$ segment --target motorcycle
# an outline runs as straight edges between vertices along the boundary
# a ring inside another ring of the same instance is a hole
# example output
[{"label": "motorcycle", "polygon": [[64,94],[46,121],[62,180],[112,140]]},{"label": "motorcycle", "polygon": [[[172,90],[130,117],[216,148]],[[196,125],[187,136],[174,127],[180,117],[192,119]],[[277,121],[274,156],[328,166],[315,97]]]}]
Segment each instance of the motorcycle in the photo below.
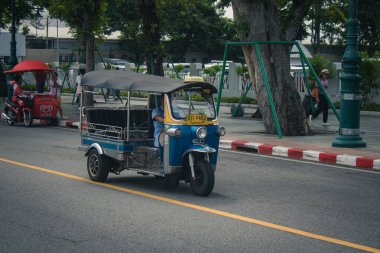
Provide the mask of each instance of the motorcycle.
[{"label": "motorcycle", "polygon": [[31,126],[33,122],[32,113],[33,99],[33,95],[25,94],[20,94],[22,95],[17,95],[17,103],[14,103],[14,102],[10,100],[6,100],[5,105],[4,112],[0,115],[2,115],[2,117],[6,119],[9,125],[13,125],[18,122],[23,122],[26,127],[30,127]]},{"label": "motorcycle", "polygon": [[33,123],[32,113],[33,99],[33,95],[25,94],[20,94],[22,95],[17,95],[17,103],[15,103],[11,100],[9,99],[5,102],[5,106],[4,111],[1,115],[2,117],[6,119],[9,125],[13,125],[18,122],[24,122],[25,127],[30,127]]}]

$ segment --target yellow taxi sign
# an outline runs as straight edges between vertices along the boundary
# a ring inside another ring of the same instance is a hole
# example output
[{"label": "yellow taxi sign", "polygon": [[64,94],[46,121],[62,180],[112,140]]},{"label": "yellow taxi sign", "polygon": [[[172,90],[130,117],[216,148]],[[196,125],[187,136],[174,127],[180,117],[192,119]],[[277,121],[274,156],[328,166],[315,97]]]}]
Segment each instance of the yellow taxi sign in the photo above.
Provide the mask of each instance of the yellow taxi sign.
[{"label": "yellow taxi sign", "polygon": [[186,76],[184,80],[185,83],[196,82],[205,82],[204,78],[199,76]]},{"label": "yellow taxi sign", "polygon": [[186,124],[191,125],[199,125],[206,124],[207,122],[207,115],[203,114],[189,114],[191,115],[186,115]]}]

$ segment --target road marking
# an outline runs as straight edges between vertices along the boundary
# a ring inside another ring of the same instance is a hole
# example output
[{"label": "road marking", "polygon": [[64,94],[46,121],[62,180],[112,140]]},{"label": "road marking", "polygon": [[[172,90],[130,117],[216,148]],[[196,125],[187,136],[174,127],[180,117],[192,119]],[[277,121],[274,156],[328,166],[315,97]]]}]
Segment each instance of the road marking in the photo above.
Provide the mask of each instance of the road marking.
[{"label": "road marking", "polygon": [[258,225],[306,237],[328,242],[335,244],[370,252],[380,253],[380,249],[373,248],[368,246],[358,244],[330,237],[305,231],[272,223],[247,217],[206,207],[177,200],[148,193],[135,190],[106,183],[95,182],[85,178],[66,173],[56,171],[19,162],[0,157],[0,161],[22,167],[39,171],[56,175],[67,178],[100,186],[144,197],[188,208],[228,218]]},{"label": "road marking", "polygon": [[227,150],[223,149],[219,149],[219,151],[234,153],[251,156],[257,156],[266,158],[271,159],[284,160],[292,162],[301,163],[311,164],[320,166],[325,167],[337,168],[347,170],[366,173],[375,174],[379,175],[380,173],[378,170],[369,170],[357,168],[353,168],[336,165],[328,164],[327,163],[315,162],[308,160],[309,161],[304,160],[294,159],[283,157],[274,156],[256,153],[249,153],[242,151]]}]

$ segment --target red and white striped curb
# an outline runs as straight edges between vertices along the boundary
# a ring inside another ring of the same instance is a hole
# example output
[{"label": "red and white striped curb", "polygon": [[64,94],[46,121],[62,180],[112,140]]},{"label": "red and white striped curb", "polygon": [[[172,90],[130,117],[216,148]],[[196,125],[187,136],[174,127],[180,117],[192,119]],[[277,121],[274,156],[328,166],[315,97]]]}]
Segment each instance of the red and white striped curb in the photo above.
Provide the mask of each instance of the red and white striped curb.
[{"label": "red and white striped curb", "polygon": [[220,148],[237,150],[238,149],[252,150],[259,153],[269,155],[281,156],[298,159],[302,159],[323,162],[333,164],[337,164],[363,168],[376,170],[380,170],[380,159],[375,159],[367,157],[356,156],[348,155],[342,155],[334,153],[329,153],[317,151],[296,149],[287,147],[243,141],[221,140],[220,143]]},{"label": "red and white striped curb", "polygon": [[74,122],[71,120],[59,120],[58,125],[59,126],[63,127],[67,127],[78,128],[79,124],[79,122]]}]

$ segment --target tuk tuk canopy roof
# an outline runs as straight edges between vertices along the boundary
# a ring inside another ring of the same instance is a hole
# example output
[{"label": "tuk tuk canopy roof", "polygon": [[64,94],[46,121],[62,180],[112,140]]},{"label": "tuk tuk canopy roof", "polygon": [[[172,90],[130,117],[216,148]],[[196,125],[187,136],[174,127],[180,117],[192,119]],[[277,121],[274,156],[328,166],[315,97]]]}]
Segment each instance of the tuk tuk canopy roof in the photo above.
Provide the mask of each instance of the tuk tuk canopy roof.
[{"label": "tuk tuk canopy roof", "polygon": [[82,78],[81,83],[82,86],[94,87],[132,91],[137,91],[157,93],[168,93],[177,90],[182,89],[199,87],[206,89],[210,89],[212,93],[216,93],[217,89],[211,84],[204,82],[200,82],[184,83],[182,80],[166,78],[159,76],[119,70],[100,70],[86,73]]},{"label": "tuk tuk canopy roof", "polygon": [[3,72],[6,73],[13,73],[32,72],[50,71],[54,71],[48,65],[43,62],[35,60],[25,60],[15,65],[13,69],[6,71]]}]

